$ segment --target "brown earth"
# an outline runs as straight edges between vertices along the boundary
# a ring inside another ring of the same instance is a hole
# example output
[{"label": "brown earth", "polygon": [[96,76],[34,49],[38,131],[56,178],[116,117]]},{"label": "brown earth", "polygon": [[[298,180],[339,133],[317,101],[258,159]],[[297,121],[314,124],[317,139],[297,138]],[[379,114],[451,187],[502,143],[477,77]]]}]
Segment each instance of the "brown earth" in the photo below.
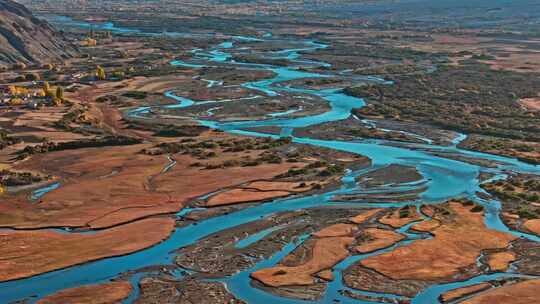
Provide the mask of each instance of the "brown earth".
[{"label": "brown earth", "polygon": [[533,98],[529,98],[521,99],[519,103],[528,109],[534,111],[540,111],[540,97],[537,97]]},{"label": "brown earth", "polygon": [[327,281],[332,281],[334,280],[334,276],[331,270],[324,270],[316,274],[317,277]]},{"label": "brown earth", "polygon": [[[303,165],[299,163],[263,164],[256,166],[219,168],[212,171],[190,166],[198,160],[189,155],[180,154],[172,156],[178,163],[164,174],[162,169],[170,163],[165,155],[152,156],[138,152],[151,146],[144,144],[134,146],[94,148],[61,151],[35,155],[29,160],[19,164],[14,168],[23,171],[40,172],[61,178],[61,186],[40,198],[39,202],[29,204],[26,195],[6,196],[0,207],[0,226],[22,228],[58,227],[60,226],[102,228],[112,226],[157,214],[176,213],[189,201],[220,189],[246,183],[256,179],[272,179],[275,175],[284,173],[294,166]],[[214,158],[217,163],[233,156],[221,155]],[[289,195],[288,191],[278,194]]]},{"label": "brown earth", "polygon": [[363,223],[383,209],[377,208],[379,209],[375,209],[369,210],[354,217],[349,219],[352,222],[356,224],[361,224]]},{"label": "brown earth", "polygon": [[445,303],[459,299],[465,296],[489,289],[492,286],[488,283],[482,283],[474,285],[465,287],[452,290],[449,291],[441,295],[440,298]]},{"label": "brown earth", "polygon": [[465,304],[501,304],[505,303],[520,304],[538,303],[540,300],[540,295],[538,291],[540,287],[540,280],[536,279],[534,280],[530,280],[493,289],[463,302]]},{"label": "brown earth", "polygon": [[[3,248],[0,252],[9,263],[0,266],[0,281],[26,277],[98,259],[130,253],[154,245],[168,236],[174,225],[173,219],[146,219],[158,215],[173,214],[179,211],[189,202],[203,195],[222,189],[245,185],[252,190],[261,188],[261,193],[271,193],[270,189],[285,189],[284,194],[288,195],[299,192],[310,190],[312,186],[303,186],[299,183],[274,183],[269,181],[277,175],[285,173],[293,167],[304,166],[306,162],[272,164],[266,163],[253,166],[220,167],[212,170],[191,165],[201,160],[192,155],[180,153],[169,155],[177,163],[166,171],[163,170],[172,162],[167,155],[150,155],[140,151],[154,147],[152,143],[135,145],[77,149],[35,154],[30,159],[14,164],[13,169],[49,175],[60,182],[60,187],[47,193],[38,200],[30,202],[26,193],[4,195],[0,210],[0,226],[9,228],[30,229],[57,227],[100,229],[109,229],[92,234],[60,233],[49,230],[19,231],[8,230],[1,235]],[[222,163],[227,160],[248,156],[256,159],[265,150],[246,150],[241,156],[234,152],[218,151],[218,155],[207,160],[212,163]],[[237,137],[218,132],[207,132],[198,137],[203,140],[208,139],[237,140]],[[111,130],[121,130],[122,126],[111,123]],[[116,122],[120,116],[116,115],[111,121]],[[22,263],[32,267],[21,267]]]},{"label": "brown earth", "polygon": [[410,223],[421,220],[422,216],[419,214],[414,206],[410,206],[408,209],[408,216],[400,216],[400,208],[391,214],[383,217],[379,221],[380,223],[388,225],[394,228],[399,228],[404,226]]},{"label": "brown earth", "polygon": [[356,226],[351,224],[347,224],[341,223],[340,224],[336,224],[328,227],[326,227],[321,230],[317,232],[313,233],[313,236],[321,238],[328,237],[337,237],[350,236],[353,232],[357,230]]},{"label": "brown earth", "polygon": [[488,262],[491,271],[506,271],[508,268],[510,263],[516,260],[516,257],[514,253],[510,252],[500,252],[489,255]]},{"label": "brown earth", "polygon": [[22,228],[56,227],[63,226],[100,228],[134,220],[141,217],[159,213],[173,212],[182,208],[181,202],[171,200],[166,194],[149,191],[148,177],[159,173],[168,162],[165,157],[151,157],[136,153],[144,146],[137,146],[69,150],[37,155],[15,167],[62,177],[61,186],[42,197],[39,202],[30,204],[24,195],[5,198],[5,203],[0,208],[0,225]]},{"label": "brown earth", "polygon": [[364,259],[358,264],[372,269],[393,279],[408,280],[450,280],[455,276],[461,273],[462,269],[466,267],[474,266],[477,258],[483,249],[498,248],[506,248],[515,237],[509,234],[487,229],[484,224],[483,214],[471,212],[471,206],[464,206],[460,203],[450,202],[449,207],[454,214],[452,218],[444,220],[441,225],[430,231],[434,236],[432,239],[420,240],[403,247],[398,248],[390,252]]},{"label": "brown earth", "polygon": [[[403,47],[409,47],[413,49],[430,52],[453,52],[454,54],[450,59],[454,65],[458,65],[462,59],[471,59],[471,54],[457,56],[461,52],[471,52],[478,55],[483,54],[491,55],[493,58],[488,60],[484,59],[478,61],[487,64],[494,70],[502,70],[518,72],[536,72],[540,71],[540,65],[537,63],[540,57],[540,53],[536,50],[526,47],[526,44],[520,45],[513,42],[506,42],[486,37],[480,37],[474,33],[462,33],[458,35],[444,34],[432,34],[433,41],[425,42],[404,42]],[[537,40],[524,38],[523,43],[529,42],[533,43]]]},{"label": "brown earth", "polygon": [[70,132],[52,127],[54,123],[59,120],[70,111],[70,107],[60,106],[58,107],[46,107],[34,110],[23,107],[6,110],[0,110],[0,127],[24,139],[21,143],[12,145],[0,150],[0,162],[5,163],[13,163],[17,152],[24,149],[27,146],[34,146],[39,144],[45,139],[50,142],[58,143],[84,139],[93,138],[94,136]]},{"label": "brown earth", "polygon": [[508,212],[502,212],[501,214],[503,218],[510,220],[518,220],[520,219],[519,215],[510,213]]},{"label": "brown earth", "polygon": [[305,186],[301,186],[301,183],[281,182],[257,181],[240,187],[219,193],[209,198],[206,202],[206,206],[211,207],[236,204],[240,203],[260,201],[272,199],[288,196],[292,194],[310,190],[312,187]]},{"label": "brown earth", "polygon": [[212,207],[228,205],[251,202],[267,200],[283,197],[290,195],[291,193],[287,191],[259,191],[251,189],[233,189],[228,191],[217,194],[212,197],[207,201],[205,205],[209,207]]},{"label": "brown earth", "polygon": [[531,219],[533,220],[528,220],[524,222],[523,226],[530,231],[535,234],[540,235],[540,219]]},{"label": "brown earth", "polygon": [[360,253],[366,253],[375,251],[384,248],[388,247],[404,239],[406,237],[402,235],[393,231],[375,228],[369,228],[364,231],[369,236],[369,240],[355,247],[355,250]]},{"label": "brown earth", "polygon": [[0,281],[19,279],[99,259],[127,254],[147,248],[167,238],[174,229],[175,221],[171,218],[152,218],[138,221],[134,223],[124,225],[91,234],[63,233],[51,231],[0,231],[0,254],[4,262],[0,264]]},{"label": "brown earth", "polygon": [[413,230],[421,232],[427,232],[431,231],[435,229],[441,225],[441,222],[437,220],[433,219],[431,220],[429,220],[418,223],[413,225],[411,228]]},{"label": "brown earth", "polygon": [[339,262],[349,256],[349,252],[347,248],[355,239],[351,237],[329,237],[316,240],[314,245],[312,258],[306,263],[295,267],[279,266],[263,269],[252,273],[251,277],[259,281],[268,286],[274,287],[296,285],[310,285],[315,283],[313,275],[321,271],[332,267]]},{"label": "brown earth", "polygon": [[[125,86],[123,87],[121,91],[136,91],[151,92],[162,93],[169,90],[177,88],[181,86],[187,82],[185,81],[191,81],[191,77],[187,75],[183,74],[181,75],[178,74],[174,75],[168,75],[153,77],[146,77],[142,76],[136,77],[129,79],[124,82]],[[116,86],[115,82],[104,83]]]},{"label": "brown earth", "polygon": [[[211,170],[202,170],[188,167],[186,162],[184,167],[182,163],[178,162],[178,164],[166,174],[160,176],[155,179],[156,187],[157,191],[171,192],[179,196],[194,198],[223,188],[227,188],[257,179],[270,179],[277,175],[287,172],[291,168],[300,164],[298,163],[264,164],[252,167],[238,167],[222,168]],[[183,156],[179,155],[174,157],[177,161],[182,160]],[[191,178],[184,178],[187,176]]]},{"label": "brown earth", "polygon": [[436,214],[437,210],[433,205],[424,205],[420,207],[420,212],[426,216],[428,217],[432,217]]},{"label": "brown earth", "polygon": [[58,303],[67,304],[77,304],[81,303],[90,304],[111,304],[118,303],[129,296],[132,290],[132,287],[130,283],[126,281],[120,281],[103,284],[95,285],[89,285],[67,289],[46,297],[38,301],[37,304],[54,304]]},{"label": "brown earth", "polygon": [[[314,242],[308,261],[300,265],[292,266],[286,266],[282,264],[274,267],[259,270],[251,274],[251,277],[259,281],[268,286],[276,287],[298,285],[310,285],[315,284],[315,276],[328,281],[333,280],[333,274],[329,269],[350,255],[348,248],[355,240],[354,236],[358,229],[357,224],[362,223],[383,209],[374,209],[368,210],[350,219],[356,224],[339,223],[326,227],[312,234],[312,238],[306,242]],[[382,232],[382,229],[367,229],[376,237],[390,237],[390,233]],[[288,255],[282,262],[288,259]],[[386,242],[384,239],[380,242]]]},{"label": "brown earth", "polygon": [[536,51],[529,51],[525,48],[501,47],[499,51],[500,55],[495,55],[495,60],[483,60],[483,62],[489,65],[492,69],[497,70],[504,70],[516,72],[522,72],[529,73],[533,72],[538,73],[540,70],[540,65],[537,63],[540,58],[540,53]]},{"label": "brown earth", "polygon": [[273,191],[280,190],[292,192],[301,192],[306,191],[311,189],[311,187],[302,184],[297,182],[290,182],[268,181],[256,181],[246,185],[245,188],[250,188],[255,189],[261,191]]}]

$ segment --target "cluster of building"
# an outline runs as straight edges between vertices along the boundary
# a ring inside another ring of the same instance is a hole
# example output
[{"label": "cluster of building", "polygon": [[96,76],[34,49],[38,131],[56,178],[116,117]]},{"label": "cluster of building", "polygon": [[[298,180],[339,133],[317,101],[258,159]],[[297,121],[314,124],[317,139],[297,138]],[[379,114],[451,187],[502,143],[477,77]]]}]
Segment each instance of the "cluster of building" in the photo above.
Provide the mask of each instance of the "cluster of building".
[{"label": "cluster of building", "polygon": [[0,106],[24,106],[35,109],[43,106],[52,104],[54,101],[54,97],[48,96],[43,88],[28,88],[11,85],[3,86],[0,85]]}]

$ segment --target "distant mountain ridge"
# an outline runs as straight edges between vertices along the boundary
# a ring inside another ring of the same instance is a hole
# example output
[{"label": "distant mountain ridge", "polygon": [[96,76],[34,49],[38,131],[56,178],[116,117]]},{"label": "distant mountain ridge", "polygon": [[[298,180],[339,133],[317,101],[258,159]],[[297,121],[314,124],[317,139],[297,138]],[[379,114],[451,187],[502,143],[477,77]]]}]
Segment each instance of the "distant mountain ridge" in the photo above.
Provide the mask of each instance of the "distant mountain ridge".
[{"label": "distant mountain ridge", "polygon": [[12,64],[17,62],[30,63],[39,63],[58,62],[63,60],[72,56],[77,52],[76,47],[66,41],[60,33],[56,31],[46,22],[37,18],[24,6],[11,0],[0,0],[0,65]]}]

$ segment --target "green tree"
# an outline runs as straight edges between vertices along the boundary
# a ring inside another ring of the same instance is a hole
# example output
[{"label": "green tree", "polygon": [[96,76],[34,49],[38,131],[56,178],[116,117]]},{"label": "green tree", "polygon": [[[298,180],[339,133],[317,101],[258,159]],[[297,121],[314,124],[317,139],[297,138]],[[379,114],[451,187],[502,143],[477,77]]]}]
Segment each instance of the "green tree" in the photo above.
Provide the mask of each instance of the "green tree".
[{"label": "green tree", "polygon": [[25,75],[25,79],[28,81],[36,81],[40,80],[40,78],[39,74],[35,73],[28,73]]}]

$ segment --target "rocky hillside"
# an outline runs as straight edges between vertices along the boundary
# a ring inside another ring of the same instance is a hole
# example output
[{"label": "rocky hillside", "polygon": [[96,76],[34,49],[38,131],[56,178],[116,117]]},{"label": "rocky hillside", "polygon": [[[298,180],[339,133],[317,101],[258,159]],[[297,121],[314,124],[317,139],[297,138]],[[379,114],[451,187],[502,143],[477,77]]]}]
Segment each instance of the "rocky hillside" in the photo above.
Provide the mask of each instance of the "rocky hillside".
[{"label": "rocky hillside", "polygon": [[56,62],[71,56],[76,53],[76,48],[64,40],[61,34],[57,32],[46,22],[38,19],[24,6],[11,0],[0,0],[0,65],[8,65],[16,62],[33,63],[39,63]]}]

